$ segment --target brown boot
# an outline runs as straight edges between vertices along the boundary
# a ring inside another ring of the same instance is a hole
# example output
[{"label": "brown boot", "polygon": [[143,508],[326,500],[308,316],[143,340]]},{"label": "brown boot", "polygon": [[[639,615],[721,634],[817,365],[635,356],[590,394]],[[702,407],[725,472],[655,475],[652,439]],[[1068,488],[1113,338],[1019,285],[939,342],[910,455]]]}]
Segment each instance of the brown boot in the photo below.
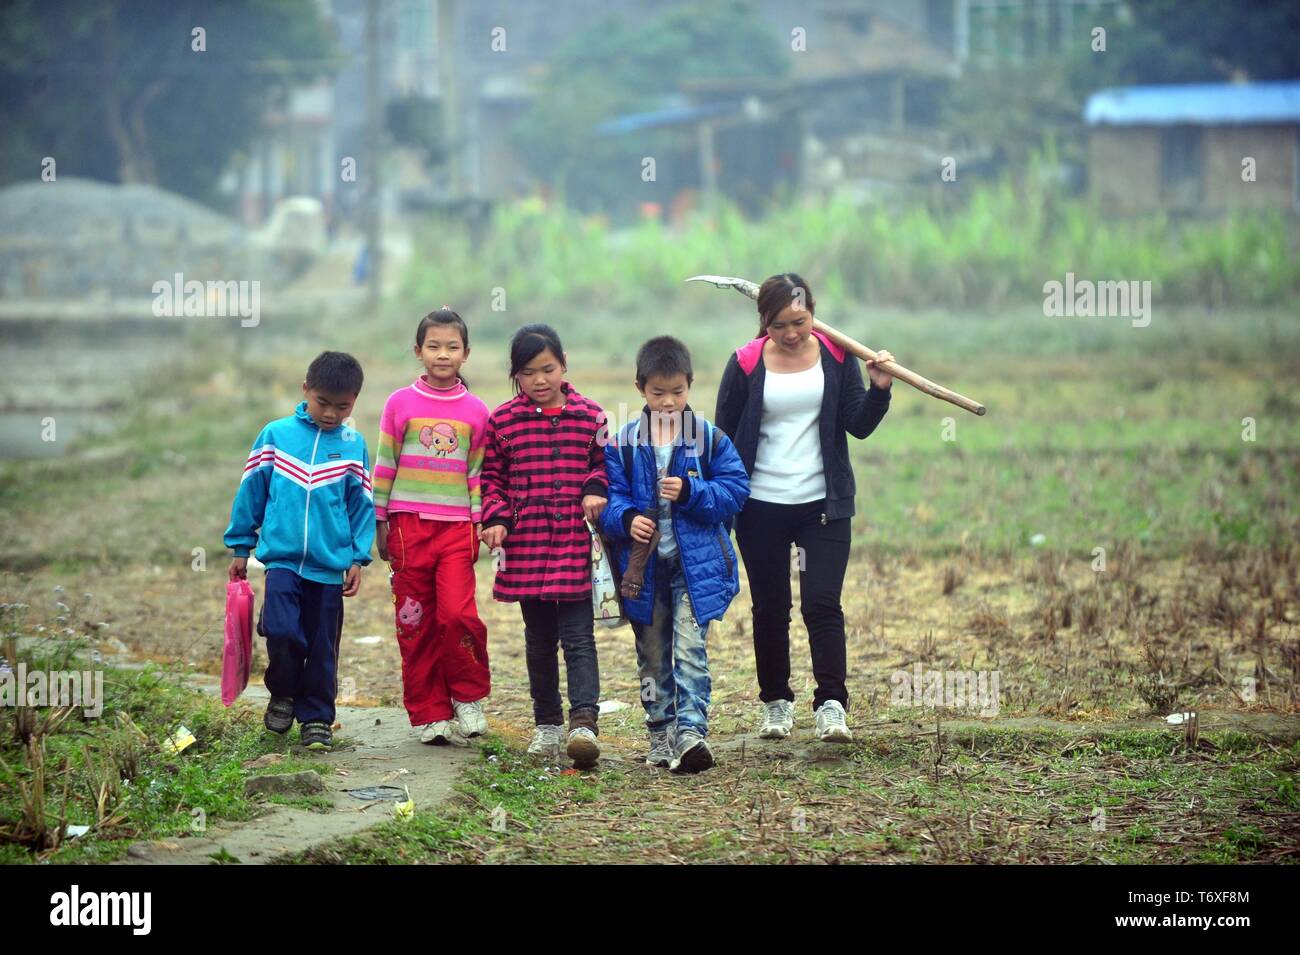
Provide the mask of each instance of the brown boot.
[{"label": "brown boot", "polygon": [[641,516],[647,517],[656,524],[656,528],[649,542],[643,543],[633,541],[630,548],[627,567],[622,576],[620,584],[620,595],[626,599],[634,599],[639,596],[644,584],[644,574],[651,553],[656,549],[661,536],[657,528],[659,513],[658,505],[644,510]]},{"label": "brown boot", "polygon": [[587,769],[595,766],[599,759],[600,749],[596,736],[598,732],[597,723],[597,711],[584,709],[577,712],[570,712],[569,729],[566,749],[567,755],[573,760],[575,769]]}]

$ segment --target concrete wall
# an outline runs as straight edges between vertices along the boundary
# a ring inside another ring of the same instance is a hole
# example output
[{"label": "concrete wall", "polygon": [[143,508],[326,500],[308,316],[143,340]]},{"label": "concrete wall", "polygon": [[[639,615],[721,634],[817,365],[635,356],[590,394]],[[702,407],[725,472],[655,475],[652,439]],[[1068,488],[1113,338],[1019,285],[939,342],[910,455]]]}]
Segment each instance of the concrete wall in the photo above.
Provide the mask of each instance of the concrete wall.
[{"label": "concrete wall", "polygon": [[[1297,210],[1295,183],[1297,156],[1297,126],[1221,126],[1205,128],[1203,136],[1203,164],[1202,197],[1196,211],[1219,213],[1238,208],[1276,208],[1284,212]],[[1167,205],[1162,196],[1161,167],[1161,127],[1146,126],[1127,127],[1095,127],[1088,132],[1088,171],[1089,193],[1094,201],[1119,211],[1141,211]],[[1242,159],[1247,156],[1255,158],[1255,182],[1242,181]]]},{"label": "concrete wall", "polygon": [[[1293,208],[1297,134],[1296,126],[1248,126],[1244,127],[1223,127],[1207,130],[1205,142],[1205,175],[1204,192],[1206,208],[1214,211],[1245,207]],[[1242,159],[1249,156],[1255,159],[1255,182],[1242,182]]]},{"label": "concrete wall", "polygon": [[1089,194],[1099,204],[1122,211],[1135,211],[1157,207],[1160,202],[1160,139],[1158,130],[1150,127],[1097,127],[1089,131],[1088,148],[1088,170]]}]

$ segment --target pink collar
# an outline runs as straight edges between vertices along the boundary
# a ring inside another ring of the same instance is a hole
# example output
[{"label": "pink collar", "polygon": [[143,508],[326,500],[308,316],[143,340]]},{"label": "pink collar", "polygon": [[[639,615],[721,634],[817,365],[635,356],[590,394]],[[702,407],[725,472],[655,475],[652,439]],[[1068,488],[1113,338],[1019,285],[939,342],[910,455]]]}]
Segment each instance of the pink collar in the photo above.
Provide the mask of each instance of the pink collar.
[{"label": "pink collar", "polygon": [[436,388],[427,383],[422,376],[415,380],[411,387],[423,396],[441,400],[455,400],[467,392],[462,379],[456,378],[456,384],[448,388]]},{"label": "pink collar", "polygon": [[[766,334],[753,340],[736,350],[737,359],[742,369],[746,375],[752,374],[761,360],[763,347],[768,338]],[[843,348],[831,340],[823,333],[814,328],[811,333],[816,336],[823,346],[828,349],[837,362],[843,363],[846,354]]]}]

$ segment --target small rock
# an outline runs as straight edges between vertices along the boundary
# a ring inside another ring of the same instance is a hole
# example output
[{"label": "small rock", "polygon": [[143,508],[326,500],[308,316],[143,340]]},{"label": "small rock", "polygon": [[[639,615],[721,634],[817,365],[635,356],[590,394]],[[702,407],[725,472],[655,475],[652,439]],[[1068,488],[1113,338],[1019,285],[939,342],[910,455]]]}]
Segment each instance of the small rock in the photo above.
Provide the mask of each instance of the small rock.
[{"label": "small rock", "polygon": [[247,780],[245,785],[246,795],[309,795],[323,792],[325,788],[320,775],[309,770],[296,773],[256,776]]}]

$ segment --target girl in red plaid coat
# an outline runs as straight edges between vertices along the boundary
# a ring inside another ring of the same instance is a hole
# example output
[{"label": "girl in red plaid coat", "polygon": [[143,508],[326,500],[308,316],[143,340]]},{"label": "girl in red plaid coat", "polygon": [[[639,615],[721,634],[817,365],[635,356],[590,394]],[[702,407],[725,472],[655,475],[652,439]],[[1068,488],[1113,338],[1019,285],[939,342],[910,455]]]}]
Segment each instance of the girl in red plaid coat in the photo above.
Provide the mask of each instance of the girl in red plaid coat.
[{"label": "girl in red plaid coat", "polygon": [[591,537],[586,521],[596,525],[608,499],[603,450],[607,435],[605,412],[565,381],[566,357],[556,332],[545,324],[521,327],[512,340],[510,374],[517,395],[489,415],[482,478],[482,540],[494,553],[497,569],[493,595],[497,601],[519,602],[525,628],[526,657],[536,728],[528,753],[555,758],[565,740],[556,649],[563,647],[570,705],[566,752],[578,768],[588,768],[598,761],[597,726],[599,683],[592,602]]}]

